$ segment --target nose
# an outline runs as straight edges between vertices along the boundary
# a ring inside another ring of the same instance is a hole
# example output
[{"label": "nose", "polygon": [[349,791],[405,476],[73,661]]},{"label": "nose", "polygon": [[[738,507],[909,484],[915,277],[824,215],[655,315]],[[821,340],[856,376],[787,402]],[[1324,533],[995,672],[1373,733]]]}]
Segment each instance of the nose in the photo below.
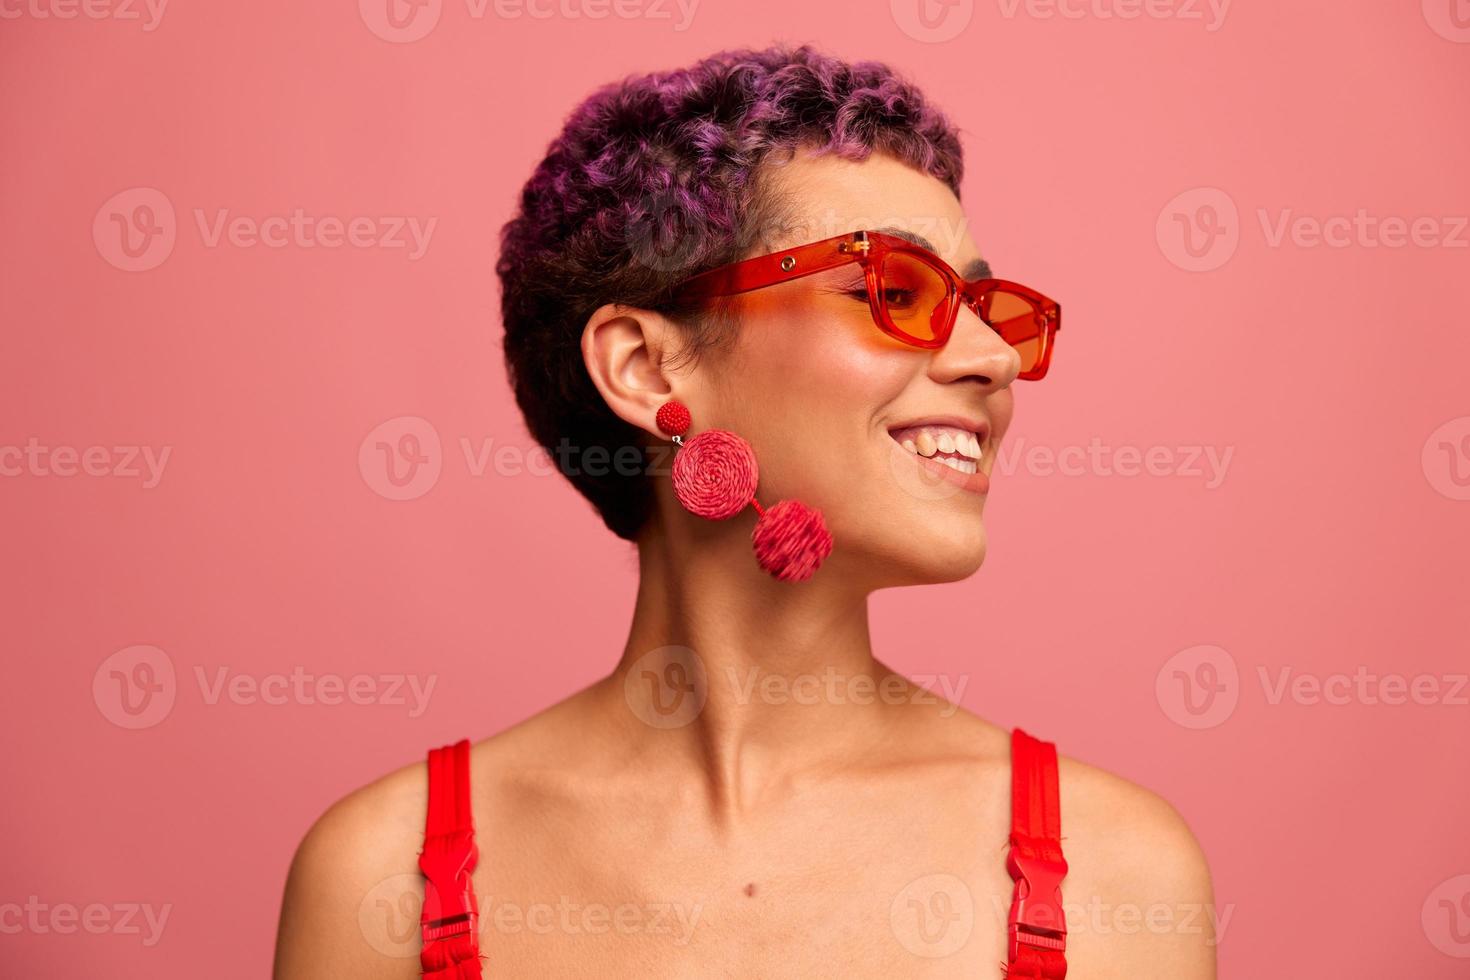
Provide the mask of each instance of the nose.
[{"label": "nose", "polygon": [[1015,381],[1021,369],[1020,353],[1002,338],[967,304],[961,306],[956,322],[945,346],[937,351],[931,362],[930,375],[937,382],[946,383],[967,379],[979,381],[987,394],[1006,388]]}]

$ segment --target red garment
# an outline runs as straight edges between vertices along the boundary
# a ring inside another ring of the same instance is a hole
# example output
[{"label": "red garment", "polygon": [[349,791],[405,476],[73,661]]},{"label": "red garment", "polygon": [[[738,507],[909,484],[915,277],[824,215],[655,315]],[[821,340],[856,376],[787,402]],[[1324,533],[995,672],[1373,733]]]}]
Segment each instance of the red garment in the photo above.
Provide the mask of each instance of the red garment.
[{"label": "red garment", "polygon": [[1007,868],[1016,884],[1008,924],[1008,963],[1006,976],[1012,980],[1063,980],[1066,974],[1065,925],[1060,886],[1068,868],[1061,847],[1059,784],[1055,744],[1037,740],[1018,728],[1012,734],[1012,823]]},{"label": "red garment", "polygon": [[[1068,868],[1060,844],[1060,809],[1056,748],[1017,729],[1012,734],[1012,822],[1007,867],[1016,885],[1007,930],[1009,980],[1065,980],[1065,927],[1060,886]],[[478,912],[471,879],[478,857],[470,804],[469,741],[464,741],[429,752],[429,798],[425,842],[419,863],[426,880],[422,919],[423,947],[421,954],[422,975],[437,980],[473,980],[481,977]]]},{"label": "red garment", "polygon": [[423,937],[421,956],[422,976],[442,980],[471,980],[482,976],[479,954],[478,910],[470,876],[478,861],[471,810],[469,774],[469,742],[463,739],[458,744],[430,751],[428,762],[429,789],[425,843],[418,862],[426,880],[421,922]]}]

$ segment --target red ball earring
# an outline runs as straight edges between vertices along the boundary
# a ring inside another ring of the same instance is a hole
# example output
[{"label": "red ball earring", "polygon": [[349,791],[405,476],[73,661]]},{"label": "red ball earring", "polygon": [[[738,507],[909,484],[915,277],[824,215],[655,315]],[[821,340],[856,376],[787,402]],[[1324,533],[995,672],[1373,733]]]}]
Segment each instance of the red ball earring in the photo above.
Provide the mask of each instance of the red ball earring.
[{"label": "red ball earring", "polygon": [[780,581],[803,581],[811,576],[831,552],[833,543],[820,512],[794,500],[782,501],[764,509],[754,497],[759,475],[755,455],[749,443],[734,433],[717,429],[706,430],[686,441],[682,438],[692,423],[688,408],[678,401],[669,401],[659,408],[655,419],[659,429],[680,447],[673,464],[672,481],[677,498],[683,507],[696,515],[715,520],[729,519],[744,510],[747,503],[755,507],[759,516],[752,538],[758,564]]}]

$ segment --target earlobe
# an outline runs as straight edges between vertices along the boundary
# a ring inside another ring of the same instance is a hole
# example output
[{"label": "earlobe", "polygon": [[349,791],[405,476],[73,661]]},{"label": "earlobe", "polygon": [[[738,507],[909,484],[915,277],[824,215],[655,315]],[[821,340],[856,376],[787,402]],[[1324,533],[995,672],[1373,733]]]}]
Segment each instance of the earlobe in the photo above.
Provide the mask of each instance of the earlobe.
[{"label": "earlobe", "polygon": [[594,385],[614,413],[630,424],[656,435],[655,415],[659,407],[671,397],[673,390],[668,373],[668,343],[674,326],[658,313],[609,303],[595,311],[588,320],[581,339],[581,350],[585,367]]}]

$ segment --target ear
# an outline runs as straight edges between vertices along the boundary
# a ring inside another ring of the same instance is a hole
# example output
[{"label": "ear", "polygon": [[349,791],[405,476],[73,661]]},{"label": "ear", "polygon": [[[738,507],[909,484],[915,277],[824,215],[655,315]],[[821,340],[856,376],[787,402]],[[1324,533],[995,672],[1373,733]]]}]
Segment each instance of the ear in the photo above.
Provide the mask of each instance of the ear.
[{"label": "ear", "polygon": [[581,352],[590,378],[612,411],[623,420],[656,436],[660,435],[655,419],[658,408],[674,397],[672,363],[681,337],[675,324],[660,314],[618,304],[607,304],[595,311],[586,323],[581,342]]}]

